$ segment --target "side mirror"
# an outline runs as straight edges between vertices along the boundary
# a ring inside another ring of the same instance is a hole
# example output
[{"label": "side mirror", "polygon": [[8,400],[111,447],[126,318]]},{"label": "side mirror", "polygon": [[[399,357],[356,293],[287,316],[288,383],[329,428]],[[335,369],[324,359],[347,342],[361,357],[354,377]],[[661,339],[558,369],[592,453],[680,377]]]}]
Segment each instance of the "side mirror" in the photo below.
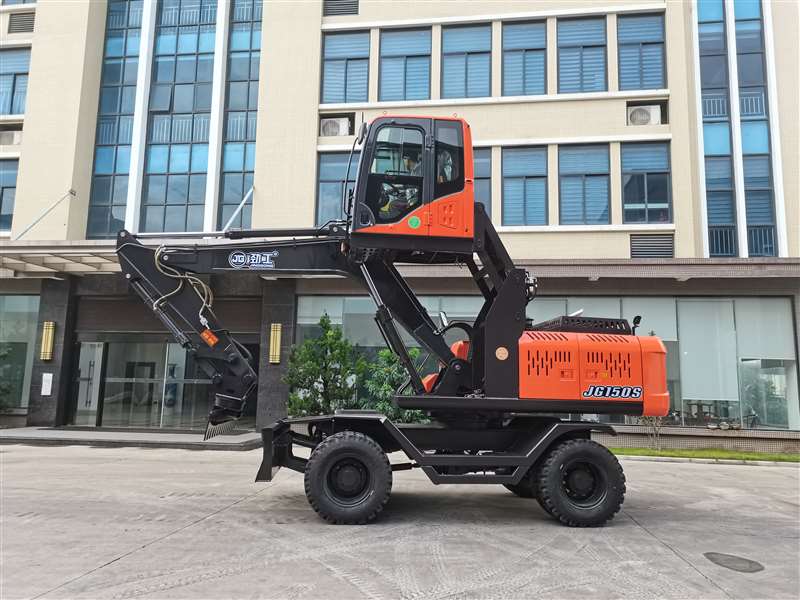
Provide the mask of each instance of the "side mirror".
[{"label": "side mirror", "polygon": [[636,315],[633,319],[633,323],[632,332],[635,336],[636,330],[639,326],[641,322],[642,318],[640,315]]},{"label": "side mirror", "polygon": [[366,137],[368,127],[366,122],[362,122],[359,129],[358,133],[356,137],[356,141],[360,146],[363,142]]},{"label": "side mirror", "polygon": [[445,328],[449,326],[449,320],[445,312],[443,311],[439,311],[439,317],[441,324],[442,328]]}]

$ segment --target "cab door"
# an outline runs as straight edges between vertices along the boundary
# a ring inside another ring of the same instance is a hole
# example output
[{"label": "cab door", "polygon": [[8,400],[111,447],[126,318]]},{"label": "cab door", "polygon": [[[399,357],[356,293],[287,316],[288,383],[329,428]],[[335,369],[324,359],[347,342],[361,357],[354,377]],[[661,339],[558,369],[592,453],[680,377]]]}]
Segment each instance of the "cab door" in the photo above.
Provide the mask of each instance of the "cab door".
[{"label": "cab door", "polygon": [[402,118],[384,118],[373,121],[365,147],[359,173],[353,231],[359,233],[367,233],[429,236],[431,217],[427,208],[433,193],[432,175],[433,170],[432,145],[431,119]]}]

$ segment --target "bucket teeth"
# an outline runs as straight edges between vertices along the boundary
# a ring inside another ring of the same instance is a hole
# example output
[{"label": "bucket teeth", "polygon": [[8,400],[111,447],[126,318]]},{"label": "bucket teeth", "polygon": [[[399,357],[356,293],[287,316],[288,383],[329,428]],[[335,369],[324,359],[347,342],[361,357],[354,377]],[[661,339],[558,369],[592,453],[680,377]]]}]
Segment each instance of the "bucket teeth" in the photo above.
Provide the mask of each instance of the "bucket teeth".
[{"label": "bucket teeth", "polygon": [[233,430],[236,424],[236,420],[232,420],[215,425],[208,421],[204,437],[204,442],[216,436],[225,434]]}]

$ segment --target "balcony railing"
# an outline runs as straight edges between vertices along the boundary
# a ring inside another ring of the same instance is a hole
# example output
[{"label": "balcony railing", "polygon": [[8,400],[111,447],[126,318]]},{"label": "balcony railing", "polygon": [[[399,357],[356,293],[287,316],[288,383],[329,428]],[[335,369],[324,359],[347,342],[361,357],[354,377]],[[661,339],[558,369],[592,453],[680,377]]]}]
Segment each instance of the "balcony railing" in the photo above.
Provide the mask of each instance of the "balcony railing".
[{"label": "balcony railing", "polygon": [[702,96],[702,107],[704,119],[723,119],[728,117],[728,104],[727,95],[724,93],[705,92]]},{"label": "balcony railing", "polygon": [[763,90],[752,90],[750,91],[740,91],[740,112],[742,118],[757,117],[761,117],[765,116],[765,99]]},{"label": "balcony railing", "polygon": [[728,226],[709,226],[709,255],[715,257],[734,257],[737,255],[736,246],[736,229],[734,225]]},{"label": "balcony railing", "polygon": [[757,257],[760,256],[776,256],[775,229],[774,225],[755,225],[753,226],[748,226],[748,248],[749,256]]}]

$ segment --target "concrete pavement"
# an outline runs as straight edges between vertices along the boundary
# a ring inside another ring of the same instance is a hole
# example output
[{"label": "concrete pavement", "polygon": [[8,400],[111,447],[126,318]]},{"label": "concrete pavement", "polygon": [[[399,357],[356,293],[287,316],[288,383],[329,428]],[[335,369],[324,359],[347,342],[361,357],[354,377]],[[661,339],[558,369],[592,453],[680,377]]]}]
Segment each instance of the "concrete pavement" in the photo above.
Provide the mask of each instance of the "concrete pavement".
[{"label": "concrete pavement", "polygon": [[[629,483],[623,512],[605,529],[566,529],[545,515],[534,501],[517,498],[502,488],[491,486],[434,486],[418,471],[396,473],[392,497],[378,523],[360,527],[329,526],[320,521],[306,503],[301,475],[283,470],[271,484],[252,483],[261,452],[227,452],[124,448],[0,446],[1,598],[501,598],[797,598],[800,591],[800,470],[794,465],[771,467],[652,462],[622,460]],[[730,567],[757,564],[755,572],[741,572],[710,561],[706,553],[732,555],[745,561],[709,556]]]}]

